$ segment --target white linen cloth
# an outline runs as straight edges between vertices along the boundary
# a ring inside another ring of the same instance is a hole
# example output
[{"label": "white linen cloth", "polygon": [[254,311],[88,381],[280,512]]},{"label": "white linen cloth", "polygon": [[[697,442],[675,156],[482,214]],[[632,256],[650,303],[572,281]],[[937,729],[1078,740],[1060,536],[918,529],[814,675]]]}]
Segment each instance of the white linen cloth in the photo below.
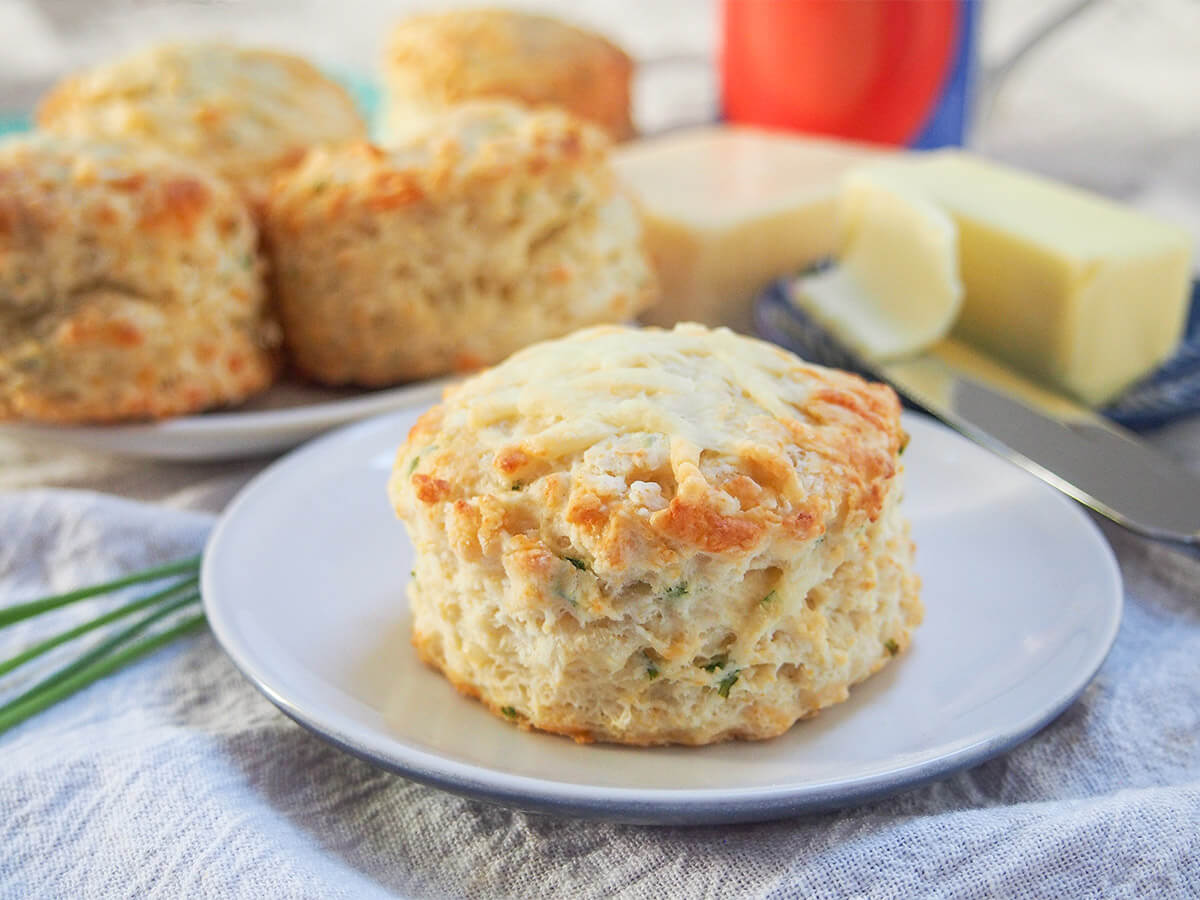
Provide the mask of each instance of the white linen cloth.
[{"label": "white linen cloth", "polygon": [[[756,825],[686,828],[620,826],[530,815],[469,801],[380,772],[313,737],[279,713],[240,676],[208,633],[181,640],[0,737],[0,897],[473,897],[871,897],[1200,897],[1200,561],[1179,557],[1110,528],[1126,578],[1127,606],[1114,651],[1080,700],[1046,730],[1006,756],[940,782],[855,809]],[[197,552],[212,521],[208,516],[74,491],[19,491],[0,495],[0,606]],[[0,659],[98,608],[94,601],[0,631]]]}]

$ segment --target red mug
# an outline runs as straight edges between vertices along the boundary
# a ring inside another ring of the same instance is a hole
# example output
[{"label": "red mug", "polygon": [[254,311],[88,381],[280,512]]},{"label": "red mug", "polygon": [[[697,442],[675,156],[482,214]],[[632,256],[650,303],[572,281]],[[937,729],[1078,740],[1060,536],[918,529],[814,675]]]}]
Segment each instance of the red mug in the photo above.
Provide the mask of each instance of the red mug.
[{"label": "red mug", "polygon": [[724,117],[731,122],[820,133],[885,144],[931,147],[962,143],[968,123],[975,73],[977,0],[723,0],[721,76]]}]

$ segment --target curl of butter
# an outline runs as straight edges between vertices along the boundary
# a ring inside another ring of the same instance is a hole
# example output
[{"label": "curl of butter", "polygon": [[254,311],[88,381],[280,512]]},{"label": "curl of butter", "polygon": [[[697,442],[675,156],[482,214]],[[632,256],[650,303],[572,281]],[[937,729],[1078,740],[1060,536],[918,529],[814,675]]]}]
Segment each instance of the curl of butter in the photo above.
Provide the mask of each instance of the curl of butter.
[{"label": "curl of butter", "polygon": [[887,361],[916,354],[935,344],[949,333],[963,304],[963,287],[958,268],[957,228],[949,216],[919,192],[894,179],[866,170],[851,173],[844,179],[838,201],[836,262],[824,269],[799,278],[792,289],[793,300],[845,344],[870,360]]}]

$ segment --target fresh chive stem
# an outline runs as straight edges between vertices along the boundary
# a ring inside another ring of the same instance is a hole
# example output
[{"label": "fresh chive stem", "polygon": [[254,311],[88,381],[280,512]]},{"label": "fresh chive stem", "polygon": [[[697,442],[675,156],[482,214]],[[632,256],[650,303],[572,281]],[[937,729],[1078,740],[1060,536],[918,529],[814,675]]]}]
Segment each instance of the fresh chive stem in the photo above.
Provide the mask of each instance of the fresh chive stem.
[{"label": "fresh chive stem", "polygon": [[137,659],[167,644],[186,633],[197,628],[205,622],[205,614],[201,613],[190,617],[162,632],[144,639],[75,671],[54,684],[17,704],[10,703],[0,708],[0,734]]},{"label": "fresh chive stem", "polygon": [[178,576],[185,576],[151,594],[110,610],[91,620],[45,639],[0,664],[0,677],[56,648],[103,626],[143,611],[150,612],[82,654],[78,659],[58,670],[0,706],[0,734],[25,720],[133,661],[201,625],[205,620],[203,613],[192,616],[148,637],[137,640],[138,636],[155,624],[200,600],[198,573],[201,557],[197,556],[154,567],[99,584],[0,609],[0,628],[86,599],[103,595],[134,585],[150,583]]},{"label": "fresh chive stem", "polygon": [[112,592],[131,585],[158,580],[175,575],[196,573],[202,557],[198,555],[183,560],[151,568],[114,580],[37,600],[0,609],[0,628],[60,607],[88,598]]},{"label": "fresh chive stem", "polygon": [[194,590],[199,578],[195,576],[191,576],[151,595],[112,610],[94,619],[37,643],[16,656],[0,663],[0,677],[20,666],[57,647],[111,622],[118,620],[153,605],[173,598],[183,591]]},{"label": "fresh chive stem", "polygon": [[87,670],[114,650],[154,624],[177,610],[198,600],[200,594],[194,590],[179,599],[169,602],[84,654],[79,658],[36,684],[28,690],[0,706],[0,719],[11,710],[32,702],[42,694],[52,692],[59,684],[72,680],[79,672]]}]

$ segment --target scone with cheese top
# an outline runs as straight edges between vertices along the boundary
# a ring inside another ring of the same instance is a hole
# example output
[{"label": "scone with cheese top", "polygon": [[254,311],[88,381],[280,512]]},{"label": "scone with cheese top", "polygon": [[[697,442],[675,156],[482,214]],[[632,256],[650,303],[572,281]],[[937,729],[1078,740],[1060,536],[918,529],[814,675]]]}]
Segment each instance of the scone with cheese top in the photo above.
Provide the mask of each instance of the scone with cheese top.
[{"label": "scone with cheese top", "polygon": [[265,208],[264,225],[274,264],[275,292],[293,362],[303,373],[323,383],[377,385],[478,368],[531,343],[591,324],[629,320],[656,298],[656,284],[642,242],[641,223],[629,198],[620,190],[608,161],[609,141],[596,129],[560,110],[529,111],[505,102],[465,104],[436,119],[427,131],[407,144],[385,149],[366,143],[313,151],[300,166],[277,179]]},{"label": "scone with cheese top", "polygon": [[39,128],[63,135],[132,140],[152,144],[211,166],[257,202],[278,169],[295,163],[311,145],[364,139],[366,126],[347,92],[303,59],[285,53],[213,42],[180,42],[154,45],[64,79],[42,99],[36,115]]},{"label": "scone with cheese top", "polygon": [[0,417],[51,422],[103,422],[164,417],[238,402],[270,385],[278,369],[280,330],[267,306],[256,226],[246,202],[230,185],[198,165],[147,146],[36,134],[0,143]]},{"label": "scone with cheese top", "polygon": [[409,589],[414,643],[421,657],[498,714],[522,724],[572,737],[643,745],[768,738],[848,695],[848,690],[905,650],[922,615],[908,524],[903,516],[900,405],[891,388],[803,362],[774,345],[687,323],[670,331],[601,326],[528,348],[448,392],[445,400],[422,416],[399,451],[388,491],[415,547],[416,565]]},{"label": "scone with cheese top", "polygon": [[503,99],[531,107],[550,105],[565,109],[605,130],[616,141],[634,136],[630,112],[633,63],[623,50],[600,35],[544,15],[501,9],[461,9],[416,15],[399,22],[391,32],[384,58],[385,126],[389,139],[398,140],[423,129],[426,120],[451,106],[479,99]]}]

